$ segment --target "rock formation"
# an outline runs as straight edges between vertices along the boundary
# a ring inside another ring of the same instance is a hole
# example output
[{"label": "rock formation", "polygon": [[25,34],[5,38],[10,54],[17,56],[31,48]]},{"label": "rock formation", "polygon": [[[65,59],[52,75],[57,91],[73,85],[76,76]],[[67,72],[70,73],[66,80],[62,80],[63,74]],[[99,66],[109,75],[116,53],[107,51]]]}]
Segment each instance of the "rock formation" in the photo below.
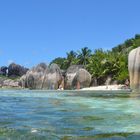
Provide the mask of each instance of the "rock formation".
[{"label": "rock formation", "polygon": [[57,64],[51,64],[50,67],[46,67],[48,66],[44,63],[42,63],[38,65],[27,72],[25,76],[24,74],[20,79],[20,82],[21,86],[25,88],[36,89],[58,89],[59,86],[62,80],[62,76],[61,71]]},{"label": "rock formation", "polygon": [[73,87],[78,89],[81,88],[89,87],[91,82],[91,77],[90,73],[86,70],[82,68],[78,70],[73,80],[73,84],[72,82]]},{"label": "rock formation", "polygon": [[76,74],[80,68],[84,68],[83,67],[82,65],[73,65],[71,66],[67,69],[67,70],[65,74],[65,89],[73,89],[73,83],[72,85],[75,75],[76,77]]},{"label": "rock formation", "polygon": [[128,65],[130,80],[130,86],[131,88],[136,90],[140,90],[140,47],[137,48],[132,50],[129,54],[128,61]]},{"label": "rock formation", "polygon": [[15,77],[24,75],[28,70],[29,69],[25,68],[24,67],[14,63],[11,63],[8,68],[8,76],[11,77]]},{"label": "rock formation", "polygon": [[19,82],[17,81],[15,81],[11,79],[6,79],[8,80],[4,80],[3,83],[2,87],[6,87],[7,89],[7,87],[12,88],[14,87],[19,88],[20,86],[19,87]]},{"label": "rock formation", "polygon": [[38,65],[30,70],[24,75],[20,78],[20,86],[24,87],[22,88],[37,89],[57,89],[59,88],[64,89],[64,85],[65,87],[65,89],[76,89],[77,87],[78,82],[79,84],[79,86],[80,88],[89,87],[91,80],[91,76],[84,68],[83,70],[83,66],[79,65],[76,65],[70,66],[66,72],[61,71],[57,64],[52,64],[48,67],[46,64],[42,63]]},{"label": "rock formation", "polygon": [[60,69],[57,64],[51,64],[49,68],[45,71],[45,73],[42,86],[43,89],[58,89],[60,84],[61,84],[62,78],[62,74]]},{"label": "rock formation", "polygon": [[3,85],[3,82],[8,78],[5,77],[0,77],[0,87],[4,86]]},{"label": "rock formation", "polygon": [[0,69],[0,75],[6,76],[8,74],[7,71],[8,68],[6,66],[2,66]]},{"label": "rock formation", "polygon": [[19,79],[14,80],[10,79],[9,79],[6,77],[0,77],[0,87],[3,88],[21,88],[21,86],[19,84]]},{"label": "rock formation", "polygon": [[74,65],[70,66],[67,70],[67,71],[65,75],[65,89],[74,89],[78,88],[76,89],[87,87],[89,87],[91,82],[91,77],[90,73],[85,70],[82,65]]}]

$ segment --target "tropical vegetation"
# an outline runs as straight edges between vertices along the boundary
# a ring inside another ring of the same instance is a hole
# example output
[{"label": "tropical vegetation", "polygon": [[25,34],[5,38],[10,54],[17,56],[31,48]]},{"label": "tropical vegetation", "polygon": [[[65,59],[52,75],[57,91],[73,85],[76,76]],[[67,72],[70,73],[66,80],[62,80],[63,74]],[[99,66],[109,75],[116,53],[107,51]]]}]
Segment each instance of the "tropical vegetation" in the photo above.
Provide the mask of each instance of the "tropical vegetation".
[{"label": "tropical vegetation", "polygon": [[127,40],[123,43],[118,45],[110,50],[96,49],[93,51],[91,50],[87,47],[85,47],[80,50],[76,52],[75,51],[71,51],[67,53],[65,58],[63,58],[59,57],[54,59],[51,63],[55,63],[58,64],[61,69],[66,70],[69,66],[74,65],[82,65],[89,71],[93,78],[96,78],[98,82],[98,84],[103,84],[104,80],[108,77],[111,77],[115,82],[115,80],[119,82],[120,83],[124,83],[125,80],[129,78],[128,71],[128,55],[131,50],[140,46],[140,34],[136,34],[135,37]]}]

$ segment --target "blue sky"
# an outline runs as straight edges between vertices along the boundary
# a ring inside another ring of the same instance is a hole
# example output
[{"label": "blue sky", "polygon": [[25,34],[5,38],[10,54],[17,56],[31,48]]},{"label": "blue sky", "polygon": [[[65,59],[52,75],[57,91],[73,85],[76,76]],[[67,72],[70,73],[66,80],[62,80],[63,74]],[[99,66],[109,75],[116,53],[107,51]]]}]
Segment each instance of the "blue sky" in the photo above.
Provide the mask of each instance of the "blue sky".
[{"label": "blue sky", "polygon": [[111,49],[113,47],[121,43],[126,39],[134,37],[135,34],[140,33],[140,10],[139,6],[140,4],[140,0],[0,0],[0,66],[7,65],[13,61],[24,66],[31,67],[41,62],[49,63],[53,59],[57,57],[65,57],[67,52],[71,50],[77,51],[81,48],[86,46],[93,50],[97,48]]}]

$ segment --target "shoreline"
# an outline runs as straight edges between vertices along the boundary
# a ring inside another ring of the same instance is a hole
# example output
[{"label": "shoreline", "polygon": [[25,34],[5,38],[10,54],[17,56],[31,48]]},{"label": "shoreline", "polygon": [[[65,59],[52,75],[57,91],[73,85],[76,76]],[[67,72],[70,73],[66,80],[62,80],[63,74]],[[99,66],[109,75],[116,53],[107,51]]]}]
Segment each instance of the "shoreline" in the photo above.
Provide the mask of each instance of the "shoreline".
[{"label": "shoreline", "polygon": [[130,90],[132,90],[130,88],[125,85],[103,85],[101,86],[95,86],[89,87],[78,89],[35,89],[23,88],[19,86],[19,87],[17,86],[13,87],[15,86],[0,86],[0,89],[20,89],[23,90],[21,89],[26,90],[45,90],[49,91],[47,90],[52,91],[110,91],[123,90],[127,90],[125,91]]},{"label": "shoreline", "polygon": [[87,91],[92,92],[92,91],[95,92],[104,92],[108,93],[107,92],[111,93],[112,91],[112,93],[115,92],[133,92],[133,90],[128,87],[127,87],[124,85],[107,85],[109,86],[102,85],[104,86],[99,86],[89,87],[78,89],[33,89],[18,87],[12,87],[8,86],[0,87],[0,90],[22,90],[37,91],[43,91],[58,92],[79,92],[77,93],[83,92],[81,93],[85,92],[89,92]]},{"label": "shoreline", "polygon": [[130,88],[125,85],[119,85],[121,84],[117,85],[118,84],[114,85],[106,85],[98,86],[83,88],[79,90],[107,90],[105,91],[112,90],[128,90],[129,89],[130,91]]}]

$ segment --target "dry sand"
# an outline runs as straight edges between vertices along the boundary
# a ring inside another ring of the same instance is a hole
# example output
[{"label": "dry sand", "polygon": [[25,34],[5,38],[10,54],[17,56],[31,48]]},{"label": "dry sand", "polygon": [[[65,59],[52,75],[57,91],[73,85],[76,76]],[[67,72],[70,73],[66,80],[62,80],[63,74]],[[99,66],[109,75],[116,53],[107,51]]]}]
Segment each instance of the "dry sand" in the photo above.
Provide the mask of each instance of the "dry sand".
[{"label": "dry sand", "polygon": [[103,86],[99,86],[86,88],[80,89],[83,90],[116,90],[129,89],[124,85],[107,85]]}]

